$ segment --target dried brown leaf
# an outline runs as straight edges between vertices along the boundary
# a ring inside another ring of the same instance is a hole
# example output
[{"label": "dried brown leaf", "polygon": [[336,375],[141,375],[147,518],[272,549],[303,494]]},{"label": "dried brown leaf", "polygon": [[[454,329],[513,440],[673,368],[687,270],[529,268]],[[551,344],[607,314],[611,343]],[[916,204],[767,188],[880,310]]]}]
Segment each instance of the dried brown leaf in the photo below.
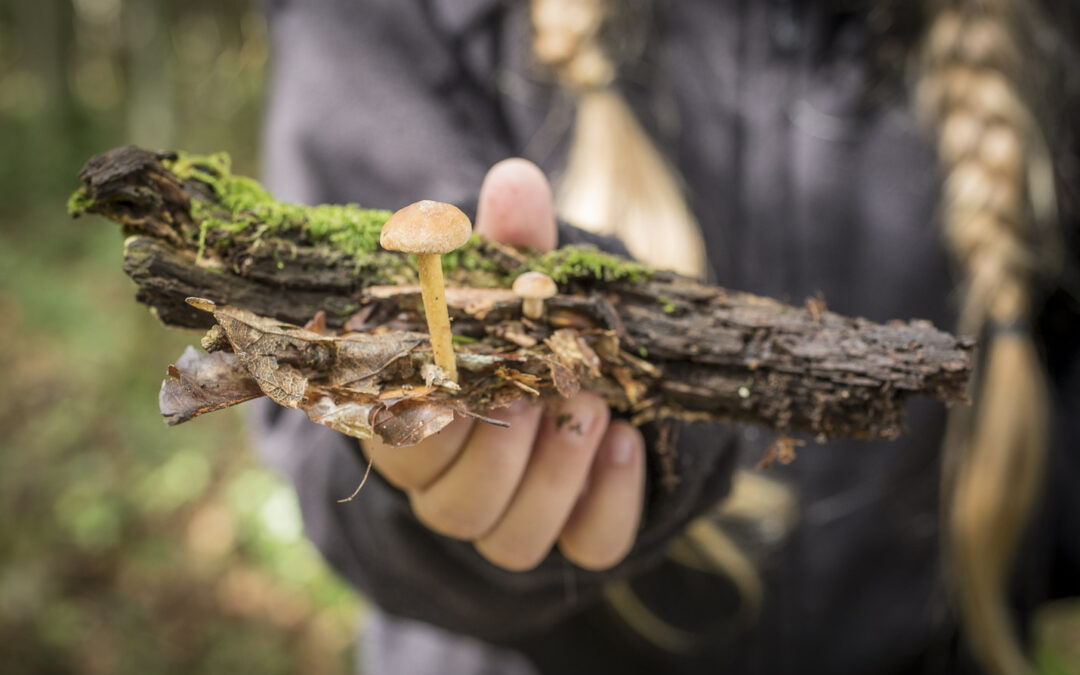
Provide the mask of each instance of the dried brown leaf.
[{"label": "dried brown leaf", "polygon": [[320,310],[315,315],[315,316],[304,325],[304,329],[320,335],[325,335],[327,331],[326,315],[325,311]]},{"label": "dried brown leaf", "polygon": [[312,397],[313,402],[306,406],[305,411],[311,420],[352,437],[365,439],[371,437],[373,430],[372,419],[382,405],[376,401],[358,401],[350,400],[336,401],[330,396]]},{"label": "dried brown leaf", "polygon": [[263,392],[233,354],[221,352],[205,355],[189,345],[174,365],[168,367],[168,377],[163,381],[159,394],[159,410],[169,425],[175,425],[189,420],[201,414],[240,403],[261,396]]},{"label": "dried brown leaf", "polygon": [[554,385],[559,394],[565,398],[571,397],[575,395],[579,392],[581,387],[578,379],[571,369],[559,362],[554,360],[548,360],[547,362]]},{"label": "dried brown leaf", "polygon": [[436,433],[452,422],[454,418],[454,410],[445,404],[429,400],[419,399],[409,399],[400,402],[389,408],[384,408],[375,415],[375,430],[384,441],[394,447],[413,445]]},{"label": "dried brown leaf", "polygon": [[[407,369],[412,369],[408,359],[402,359],[417,347],[428,340],[428,336],[420,333],[386,333],[382,334],[349,334],[343,337],[333,339],[332,344],[337,353],[333,368],[329,373],[331,383],[336,386],[347,386],[375,376],[396,362]],[[398,377],[408,377],[407,372]]]}]

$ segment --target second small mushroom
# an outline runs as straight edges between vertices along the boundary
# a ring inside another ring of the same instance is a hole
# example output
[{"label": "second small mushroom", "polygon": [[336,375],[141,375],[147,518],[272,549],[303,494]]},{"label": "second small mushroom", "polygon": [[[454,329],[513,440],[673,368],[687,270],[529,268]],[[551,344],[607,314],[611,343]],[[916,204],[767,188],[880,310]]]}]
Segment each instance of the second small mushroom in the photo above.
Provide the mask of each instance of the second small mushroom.
[{"label": "second small mushroom", "polygon": [[450,204],[428,200],[424,200],[410,205],[394,213],[382,227],[379,243],[387,250],[417,254],[418,274],[435,364],[441,368],[449,381],[458,382],[458,376],[447,307],[440,254],[450,253],[467,242],[472,232],[471,222],[465,214]]},{"label": "second small mushroom", "polygon": [[522,310],[524,317],[537,320],[543,316],[543,302],[557,293],[557,287],[550,277],[540,272],[526,272],[518,277],[512,285],[512,289],[522,300]]}]

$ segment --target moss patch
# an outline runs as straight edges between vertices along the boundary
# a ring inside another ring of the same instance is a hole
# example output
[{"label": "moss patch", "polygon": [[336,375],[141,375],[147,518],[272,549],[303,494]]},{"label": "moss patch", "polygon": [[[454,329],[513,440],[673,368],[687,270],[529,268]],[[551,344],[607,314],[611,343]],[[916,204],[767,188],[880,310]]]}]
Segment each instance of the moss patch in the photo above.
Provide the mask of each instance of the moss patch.
[{"label": "moss patch", "polygon": [[486,253],[490,247],[487,240],[474,233],[463,247],[442,256],[444,270],[484,271],[494,274],[505,274],[505,270]]},{"label": "moss patch", "polygon": [[[191,196],[190,214],[197,227],[190,235],[201,259],[209,247],[227,254],[230,249],[248,250],[267,245],[279,269],[296,259],[298,247],[324,246],[352,261],[353,274],[369,283],[415,283],[415,265],[409,257],[383,252],[379,244],[381,229],[392,213],[385,210],[367,209],[355,204],[310,206],[279,202],[254,179],[233,174],[228,153],[201,155],[179,152],[161,163],[182,182],[197,182],[208,187],[213,196],[207,199]],[[569,246],[544,254],[530,256],[521,267],[517,259],[475,234],[462,248],[443,257],[443,266],[452,281],[479,287],[507,287],[522,271],[541,271],[563,286],[574,281],[639,282],[652,276],[652,268],[587,246]],[[78,215],[93,206],[93,200],[84,186],[68,200],[68,212]],[[197,195],[205,191],[195,189],[188,194]]]},{"label": "moss patch", "polygon": [[192,216],[200,223],[199,254],[203,253],[208,240],[227,243],[241,234],[257,239],[265,234],[281,235],[292,232],[310,244],[324,244],[349,256],[362,257],[377,251],[381,227],[391,215],[389,211],[363,208],[355,204],[310,206],[278,202],[255,179],[231,173],[231,162],[228,154],[196,155],[178,153],[177,159],[165,160],[164,165],[182,180],[197,180],[211,187],[219,202],[215,203],[192,200]]},{"label": "moss patch", "polygon": [[70,216],[78,216],[84,213],[94,202],[93,198],[89,196],[85,187],[75,191],[69,198],[67,204],[67,211]]},{"label": "moss patch", "polygon": [[565,283],[572,279],[591,278],[608,282],[621,281],[632,283],[642,281],[651,276],[653,270],[646,265],[604,252],[592,246],[571,246],[552,251],[533,260],[528,265],[530,269],[545,273],[558,283]]}]

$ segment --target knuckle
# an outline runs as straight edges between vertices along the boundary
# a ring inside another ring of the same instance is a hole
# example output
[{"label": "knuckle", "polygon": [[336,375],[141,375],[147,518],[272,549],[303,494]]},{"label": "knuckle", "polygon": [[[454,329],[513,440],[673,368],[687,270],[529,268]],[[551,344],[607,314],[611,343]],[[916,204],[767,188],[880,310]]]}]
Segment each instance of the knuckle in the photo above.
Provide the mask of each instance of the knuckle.
[{"label": "knuckle", "polygon": [[522,572],[534,569],[541,563],[546,556],[549,549],[537,546],[515,544],[493,540],[485,540],[481,539],[475,543],[475,547],[480,554],[491,563],[509,571]]},{"label": "knuckle", "polygon": [[468,541],[475,540],[487,532],[494,523],[494,518],[478,509],[466,508],[434,499],[426,499],[421,496],[412,495],[411,500],[412,510],[419,521],[431,530],[448,537]]},{"label": "knuckle", "polygon": [[573,537],[562,537],[559,543],[560,550],[568,560],[579,567],[591,571],[602,571],[610,569],[622,561],[629,552],[629,545],[616,546],[610,545],[598,545],[594,543],[579,541]]}]

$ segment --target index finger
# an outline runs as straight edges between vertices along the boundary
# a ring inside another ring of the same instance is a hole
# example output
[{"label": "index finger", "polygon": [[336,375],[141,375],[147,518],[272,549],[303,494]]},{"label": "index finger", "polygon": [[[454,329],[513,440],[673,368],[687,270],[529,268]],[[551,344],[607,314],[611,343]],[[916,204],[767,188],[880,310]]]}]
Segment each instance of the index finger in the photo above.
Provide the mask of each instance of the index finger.
[{"label": "index finger", "polygon": [[557,241],[557,231],[551,187],[542,170],[533,163],[521,158],[513,158],[498,162],[488,171],[480,191],[477,209],[476,232],[494,241],[521,246],[529,246],[542,251],[549,251],[555,248]]}]

